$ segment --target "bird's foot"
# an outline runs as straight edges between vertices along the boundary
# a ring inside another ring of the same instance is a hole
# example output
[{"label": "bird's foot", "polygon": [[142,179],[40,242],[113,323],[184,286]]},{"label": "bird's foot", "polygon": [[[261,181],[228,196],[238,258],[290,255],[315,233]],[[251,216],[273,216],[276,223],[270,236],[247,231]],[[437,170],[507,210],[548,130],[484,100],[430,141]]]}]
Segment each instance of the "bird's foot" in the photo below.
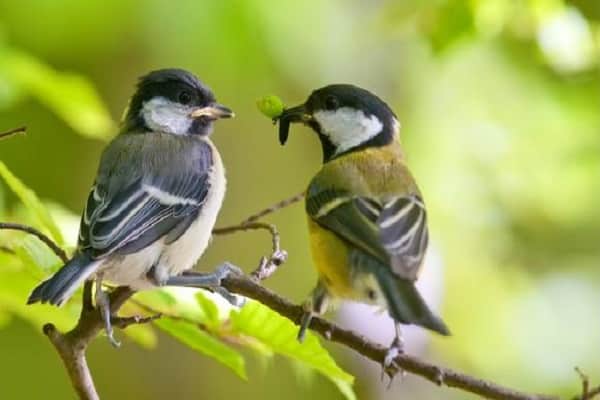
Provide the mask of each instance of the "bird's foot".
[{"label": "bird's foot", "polygon": [[312,309],[312,305],[310,301],[308,301],[303,304],[303,308],[304,312],[301,318],[299,331],[297,337],[298,342],[302,343],[305,339],[306,333],[310,325],[311,321],[315,314]]},{"label": "bird's foot", "polygon": [[243,275],[243,271],[238,267],[230,263],[226,262],[216,268],[214,272],[210,273],[202,273],[191,271],[187,271],[178,276],[168,278],[164,285],[202,288],[211,290],[219,294],[234,306],[239,307],[245,303],[245,299],[231,293],[222,286],[222,281],[232,274]]},{"label": "bird's foot", "polygon": [[382,364],[381,380],[383,381],[386,374],[390,380],[388,384],[388,389],[395,378],[399,373],[402,379],[407,373],[399,366],[395,360],[398,356],[404,353],[404,343],[402,338],[399,334],[399,329],[396,336],[387,351]]},{"label": "bird's foot", "polygon": [[101,280],[96,281],[96,306],[99,310],[102,319],[104,323],[105,327],[106,334],[110,343],[116,348],[120,347],[121,343],[115,339],[113,327],[111,321],[110,300],[108,294],[102,290],[101,285]]},{"label": "bird's foot", "polygon": [[219,266],[215,269],[214,273],[218,280],[218,286],[220,286],[223,279],[227,278],[230,274],[239,275],[243,275],[244,273],[240,268],[228,262],[225,262]]},{"label": "bird's foot", "polygon": [[217,293],[233,306],[240,308],[244,306],[246,302],[246,297],[240,296],[233,294],[223,287],[218,286],[211,289],[216,293]]},{"label": "bird's foot", "polygon": [[320,281],[312,292],[311,296],[303,304],[303,314],[300,321],[300,328],[296,339],[301,343],[304,341],[306,333],[310,325],[313,318],[321,315],[326,311],[329,297],[326,287]]}]

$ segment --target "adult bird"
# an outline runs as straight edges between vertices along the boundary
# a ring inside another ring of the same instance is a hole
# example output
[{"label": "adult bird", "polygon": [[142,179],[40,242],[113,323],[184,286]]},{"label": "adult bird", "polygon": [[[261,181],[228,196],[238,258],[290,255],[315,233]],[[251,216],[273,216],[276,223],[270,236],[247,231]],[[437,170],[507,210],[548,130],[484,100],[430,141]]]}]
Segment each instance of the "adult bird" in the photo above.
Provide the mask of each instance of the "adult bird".
[{"label": "adult bird", "polygon": [[286,110],[278,117],[280,143],[286,144],[291,123],[302,123],[312,128],[320,140],[323,154],[323,166],[310,183],[306,192],[305,207],[308,218],[309,237],[313,259],[319,274],[319,280],[310,300],[305,304],[306,314],[302,321],[298,337],[302,341],[313,314],[323,314],[330,298],[352,299],[385,307],[395,322],[396,336],[385,361],[386,368],[403,347],[399,324],[415,324],[445,335],[450,334],[443,321],[431,312],[415,286],[428,243],[427,215],[423,198],[407,166],[399,140],[399,123],[394,113],[385,102],[367,90],[347,84],[337,84],[321,88],[313,92],[304,104]]},{"label": "adult bird", "polygon": [[108,337],[116,345],[110,321],[109,297],[102,289],[102,282],[106,281],[139,290],[168,285],[218,288],[222,279],[235,268],[226,263],[212,273],[200,274],[187,273],[195,264],[206,249],[219,211],[224,198],[226,183],[224,168],[219,153],[209,138],[216,120],[235,116],[231,110],[218,103],[210,89],[189,72],[179,69],[164,69],[151,72],[140,79],[135,93],[130,100],[119,133],[103,152],[95,181],[91,189],[82,215],[77,248],[72,259],[52,276],[34,289],[29,298],[28,304],[39,302],[61,306],[84,281],[94,279],[96,286],[96,303],[102,313]]}]

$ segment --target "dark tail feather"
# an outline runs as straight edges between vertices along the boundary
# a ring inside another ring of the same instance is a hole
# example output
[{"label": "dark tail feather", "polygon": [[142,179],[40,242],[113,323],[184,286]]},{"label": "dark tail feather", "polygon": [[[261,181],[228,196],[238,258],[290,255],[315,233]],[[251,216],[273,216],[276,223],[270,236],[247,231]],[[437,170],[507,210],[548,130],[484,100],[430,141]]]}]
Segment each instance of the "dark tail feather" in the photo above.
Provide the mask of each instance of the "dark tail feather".
[{"label": "dark tail feather", "polygon": [[450,332],[446,325],[440,318],[433,314],[417,290],[413,282],[395,277],[392,272],[388,270],[380,269],[375,274],[381,289],[387,301],[390,314],[396,321],[407,324],[415,324],[429,329],[444,335],[450,335]]},{"label": "dark tail feather", "polygon": [[73,258],[51,277],[47,280],[43,282],[35,288],[28,299],[27,304],[32,304],[38,302],[61,306],[73,293],[81,284],[86,279],[95,271],[100,262],[93,260],[85,254],[77,253]]}]

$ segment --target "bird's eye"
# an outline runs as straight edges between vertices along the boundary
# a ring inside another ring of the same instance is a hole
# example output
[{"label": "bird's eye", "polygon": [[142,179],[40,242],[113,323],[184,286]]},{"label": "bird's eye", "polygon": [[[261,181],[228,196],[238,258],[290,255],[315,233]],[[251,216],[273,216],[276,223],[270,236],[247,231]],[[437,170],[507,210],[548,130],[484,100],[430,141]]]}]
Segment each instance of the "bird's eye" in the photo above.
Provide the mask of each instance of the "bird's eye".
[{"label": "bird's eye", "polygon": [[334,96],[328,96],[325,100],[325,107],[326,109],[331,111],[337,109],[339,105],[338,99]]},{"label": "bird's eye", "polygon": [[185,105],[189,104],[192,100],[192,95],[187,91],[183,91],[181,92],[180,93],[178,99],[180,103]]}]

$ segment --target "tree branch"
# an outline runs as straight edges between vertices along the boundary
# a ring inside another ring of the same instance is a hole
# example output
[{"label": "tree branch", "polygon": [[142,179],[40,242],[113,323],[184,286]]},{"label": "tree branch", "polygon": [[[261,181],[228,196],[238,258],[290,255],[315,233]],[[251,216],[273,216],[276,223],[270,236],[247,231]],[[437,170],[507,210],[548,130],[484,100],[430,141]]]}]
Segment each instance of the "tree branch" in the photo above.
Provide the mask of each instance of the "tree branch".
[{"label": "tree branch", "polygon": [[26,132],[26,127],[24,126],[16,128],[0,133],[0,140],[4,139],[17,134],[25,134]]},{"label": "tree branch", "polygon": [[[79,320],[75,328],[65,334],[59,333],[52,324],[45,324],[44,331],[61,357],[77,393],[81,399],[99,399],[85,357],[85,352],[89,344],[100,332],[104,326],[100,313],[92,307],[91,298],[92,288],[91,281],[84,284],[83,305]],[[459,372],[429,363],[407,354],[399,354],[394,361],[399,367],[406,371],[422,377],[436,384],[460,389],[489,399],[508,400],[557,400],[556,396],[537,394],[528,394]],[[298,325],[304,312],[302,307],[291,302],[259,284],[257,279],[241,275],[229,275],[222,282],[223,287],[232,292],[257,300]],[[328,340],[345,346],[381,365],[389,349],[381,345],[373,342],[360,335],[340,327],[321,318],[313,318],[309,328]],[[66,257],[64,251],[49,238],[34,228],[22,225],[1,223],[0,229],[17,229],[34,235],[44,242],[61,258]],[[117,287],[110,295],[111,312],[115,313],[134,293],[127,287]],[[590,390],[586,377],[582,376],[584,391],[577,399],[590,400],[600,392],[600,387]],[[129,326],[132,321],[144,323],[159,317],[153,317],[138,319],[123,318],[123,326]],[[222,228],[228,232],[249,229],[265,229],[261,228]],[[273,238],[274,248],[278,246],[278,239]]]},{"label": "tree branch", "polygon": [[[83,305],[77,325],[67,333],[60,333],[51,322],[43,326],[43,332],[54,346],[61,358],[74,388],[80,399],[91,400],[99,399],[86,359],[86,353],[88,345],[104,329],[104,323],[100,311],[94,308],[90,309]],[[116,313],[120,308],[134,293],[131,289],[124,287],[117,287],[110,295],[110,304],[111,312]],[[91,282],[84,284],[84,299],[91,299],[92,286]]]},{"label": "tree branch", "polygon": [[[556,400],[558,397],[541,395],[527,394],[458,372],[432,364],[406,354],[397,355],[395,363],[404,370],[420,376],[438,385],[444,385],[457,388],[489,399],[516,400]],[[304,312],[302,306],[296,305],[266,288],[243,276],[229,275],[223,282],[223,286],[230,291],[239,294],[255,299],[298,325]],[[382,364],[387,352],[388,348],[370,341],[364,337],[320,318],[313,318],[310,325],[310,329],[321,334],[326,340],[342,344],[377,363]]]}]

